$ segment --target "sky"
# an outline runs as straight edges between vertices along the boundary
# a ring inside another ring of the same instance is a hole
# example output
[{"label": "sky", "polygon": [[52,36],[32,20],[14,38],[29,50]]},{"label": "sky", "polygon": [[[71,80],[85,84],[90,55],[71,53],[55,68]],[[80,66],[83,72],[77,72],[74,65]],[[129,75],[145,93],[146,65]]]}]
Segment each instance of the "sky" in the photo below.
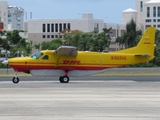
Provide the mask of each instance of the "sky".
[{"label": "sky", "polygon": [[21,7],[25,10],[25,14],[27,13],[27,18],[26,15],[24,17],[25,20],[30,18],[30,14],[32,11],[32,18],[35,19],[72,19],[81,18],[83,13],[91,13],[95,19],[102,19],[105,21],[103,22],[120,24],[122,20],[122,11],[127,9],[130,8],[135,9],[135,1],[137,0],[0,0],[1,1],[7,1],[10,6],[14,6]]}]

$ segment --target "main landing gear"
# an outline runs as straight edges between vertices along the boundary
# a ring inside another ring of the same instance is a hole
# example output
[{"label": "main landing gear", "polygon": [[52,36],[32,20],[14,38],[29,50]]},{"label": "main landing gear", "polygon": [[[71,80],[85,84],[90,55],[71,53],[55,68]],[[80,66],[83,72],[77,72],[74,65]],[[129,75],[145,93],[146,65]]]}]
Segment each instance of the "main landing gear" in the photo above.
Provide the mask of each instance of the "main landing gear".
[{"label": "main landing gear", "polygon": [[69,82],[68,71],[65,71],[65,75],[64,76],[60,76],[59,81],[62,83],[68,83]]},{"label": "main landing gear", "polygon": [[16,84],[19,83],[19,78],[17,77],[17,73],[15,71],[15,77],[13,77],[12,82]]},{"label": "main landing gear", "polygon": [[69,81],[69,77],[67,76],[61,76],[59,79],[60,82],[63,83],[68,83]]}]

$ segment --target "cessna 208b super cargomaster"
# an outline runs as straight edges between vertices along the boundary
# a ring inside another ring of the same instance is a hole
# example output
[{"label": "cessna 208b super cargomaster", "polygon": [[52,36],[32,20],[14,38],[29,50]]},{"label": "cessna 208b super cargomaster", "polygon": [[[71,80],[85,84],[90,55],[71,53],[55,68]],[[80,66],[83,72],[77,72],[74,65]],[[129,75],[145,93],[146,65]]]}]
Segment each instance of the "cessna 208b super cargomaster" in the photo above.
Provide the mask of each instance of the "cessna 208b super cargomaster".
[{"label": "cessna 208b super cargomaster", "polygon": [[93,52],[77,51],[77,47],[67,46],[62,46],[60,47],[56,50],[48,50],[36,52],[36,53],[29,57],[25,57],[13,58],[3,61],[3,64],[7,64],[15,70],[15,76],[12,80],[14,84],[19,82],[19,78],[17,76],[16,72],[23,72],[32,74],[34,76],[50,76],[48,77],[54,76],[58,76],[61,83],[68,83],[69,81],[69,77],[71,76],[73,77],[89,75],[97,73],[102,72],[109,68],[113,68],[118,67],[147,62],[153,59],[154,57],[154,52],[155,32],[155,28],[151,27],[147,28],[146,32],[144,34],[136,47],[134,47],[114,52],[109,53],[101,52]]}]

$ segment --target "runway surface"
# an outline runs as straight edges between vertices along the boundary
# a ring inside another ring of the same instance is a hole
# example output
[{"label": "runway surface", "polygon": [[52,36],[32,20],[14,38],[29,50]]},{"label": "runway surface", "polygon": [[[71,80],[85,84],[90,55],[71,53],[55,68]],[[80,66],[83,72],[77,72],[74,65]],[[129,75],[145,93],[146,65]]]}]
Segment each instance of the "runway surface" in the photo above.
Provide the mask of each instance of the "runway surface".
[{"label": "runway surface", "polygon": [[77,78],[71,79],[70,83],[66,84],[62,84],[58,82],[57,78],[52,78],[20,77],[21,80],[19,84],[13,84],[11,81],[12,77],[0,77],[0,120],[160,120],[160,113],[159,115],[160,108],[160,83],[159,76],[121,76],[96,77],[90,76],[92,77],[87,77]]}]

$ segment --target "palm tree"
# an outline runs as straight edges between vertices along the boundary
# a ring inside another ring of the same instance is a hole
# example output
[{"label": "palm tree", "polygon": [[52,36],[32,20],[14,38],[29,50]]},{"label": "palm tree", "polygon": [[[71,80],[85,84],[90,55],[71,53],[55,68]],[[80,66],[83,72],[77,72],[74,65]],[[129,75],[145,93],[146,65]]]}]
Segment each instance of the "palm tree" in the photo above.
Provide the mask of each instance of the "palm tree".
[{"label": "palm tree", "polygon": [[39,42],[38,44],[34,44],[34,48],[38,50],[39,52],[41,45]]},{"label": "palm tree", "polygon": [[128,37],[127,36],[126,42],[126,46],[124,47],[128,48],[132,47],[136,45],[136,35],[137,37],[136,30],[136,24],[132,18],[131,20],[128,24],[127,22],[126,28],[127,32],[126,33]]},{"label": "palm tree", "polygon": [[96,36],[95,34],[93,39],[92,46],[92,50],[95,51],[101,51],[101,52],[107,48],[109,48],[111,38],[110,37],[110,32],[112,28],[106,29],[108,28],[104,28],[103,30],[104,31],[100,33],[96,33]]},{"label": "palm tree", "polygon": [[91,41],[91,37],[90,33],[84,33],[81,37],[79,41],[79,47],[78,45],[79,50],[86,51],[90,50]]}]

